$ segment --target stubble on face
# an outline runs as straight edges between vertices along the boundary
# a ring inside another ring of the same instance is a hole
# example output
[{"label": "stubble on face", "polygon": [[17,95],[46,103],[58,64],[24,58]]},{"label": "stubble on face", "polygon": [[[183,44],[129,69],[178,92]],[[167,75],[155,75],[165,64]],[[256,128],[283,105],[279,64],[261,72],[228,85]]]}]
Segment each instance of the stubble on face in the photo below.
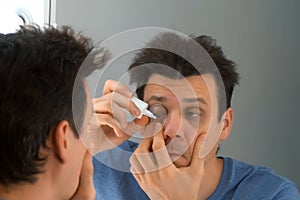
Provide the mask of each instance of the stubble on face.
[{"label": "stubble on face", "polygon": [[[194,129],[191,129],[191,120],[185,119],[181,120],[181,128],[175,131],[180,132],[181,137],[170,137],[166,136],[165,142],[171,159],[176,167],[185,167],[190,165],[191,159],[193,154],[195,143],[195,139],[201,134],[206,133],[210,117],[210,95],[206,83],[201,76],[193,76],[182,79],[172,79],[159,75],[155,74],[150,77],[149,82],[145,88],[144,99],[146,101],[151,105],[152,104],[158,103],[164,106],[168,110],[169,114],[177,109],[181,114],[180,118],[184,118],[185,107],[188,107],[190,104],[195,103],[199,105],[199,110],[201,110],[201,121],[196,122],[196,126],[194,122]],[[165,135],[167,135],[168,124],[170,127],[173,120],[166,120],[166,124],[164,124]],[[188,89],[183,86],[188,82],[189,86],[192,90],[193,95],[189,96]],[[151,101],[151,99],[155,99],[155,101]],[[158,96],[155,98],[152,96]]]}]

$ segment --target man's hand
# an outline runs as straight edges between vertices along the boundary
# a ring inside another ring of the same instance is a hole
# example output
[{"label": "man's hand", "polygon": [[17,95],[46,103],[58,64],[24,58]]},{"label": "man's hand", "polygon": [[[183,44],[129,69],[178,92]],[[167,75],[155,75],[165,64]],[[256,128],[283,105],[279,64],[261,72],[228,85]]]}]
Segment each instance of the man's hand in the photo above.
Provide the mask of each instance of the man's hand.
[{"label": "man's hand", "polygon": [[177,168],[172,162],[167,151],[164,140],[162,130],[162,124],[156,123],[154,128],[154,132],[160,131],[153,138],[147,138],[142,141],[130,159],[131,167],[131,171],[141,187],[151,199],[192,199],[198,199],[198,194],[201,182],[204,175],[204,159],[200,159],[199,157],[202,146],[204,140],[205,134],[200,135],[197,139],[195,145],[190,166],[187,167]]},{"label": "man's hand", "polygon": [[79,181],[79,185],[75,194],[74,195],[71,199],[72,200],[94,200],[96,196],[96,193],[93,182],[93,172],[92,155],[87,151],[83,162],[81,172]]},{"label": "man's hand", "polygon": [[[136,119],[131,122],[127,122],[126,111],[124,110],[128,110],[132,115],[136,117],[140,115],[140,110],[136,106],[131,100],[134,94],[128,87],[116,81],[112,80],[108,80],[105,84],[102,96],[93,100],[95,116],[94,117],[94,125],[98,127],[97,139],[92,141],[97,141],[95,144],[97,145],[96,152],[102,151],[111,148],[115,147],[123,142],[129,138],[133,134],[148,123],[149,119],[144,116],[140,119]],[[101,129],[99,132],[99,125]]]}]

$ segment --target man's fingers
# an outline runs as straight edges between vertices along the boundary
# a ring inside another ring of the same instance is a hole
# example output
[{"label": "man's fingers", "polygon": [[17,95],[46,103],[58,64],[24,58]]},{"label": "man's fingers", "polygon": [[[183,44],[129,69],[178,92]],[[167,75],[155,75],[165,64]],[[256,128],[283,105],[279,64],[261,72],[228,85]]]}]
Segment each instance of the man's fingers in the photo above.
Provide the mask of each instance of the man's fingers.
[{"label": "man's fingers", "polygon": [[163,126],[161,123],[157,122],[154,126],[154,131],[156,135],[153,138],[153,142],[152,146],[154,158],[157,164],[157,169],[160,169],[170,165],[171,163],[172,165],[172,161],[166,148],[163,133]]},{"label": "man's fingers", "polygon": [[142,140],[135,151],[133,152],[137,154],[138,153],[146,153],[150,152],[151,148],[152,148],[151,146],[152,142],[152,138],[146,138]]},{"label": "man's fingers", "polygon": [[87,186],[93,186],[93,172],[94,170],[92,160],[92,155],[87,151],[85,155],[82,169],[80,177],[80,183],[85,184]]},{"label": "man's fingers", "polygon": [[129,161],[130,161],[131,166],[130,170],[133,174],[140,173],[144,173],[144,170],[142,166],[137,158],[135,154],[131,154],[133,155],[131,156]]},{"label": "man's fingers", "polygon": [[136,105],[135,105],[131,99],[131,97],[129,98],[115,91],[112,94],[112,98],[113,102],[114,102],[122,108],[123,108],[129,111],[132,115],[136,117],[140,115],[140,111]]},{"label": "man's fingers", "polygon": [[162,131],[163,127],[161,123],[158,122],[154,124],[153,134],[155,134],[153,138],[153,142],[152,147],[153,151],[157,151],[165,147],[165,143],[163,133]]},{"label": "man's fingers", "polygon": [[[131,136],[138,131],[142,129],[143,129],[143,127],[138,125],[135,121],[129,122],[127,122],[127,124],[125,128],[123,128],[119,121],[118,121],[111,116],[112,115],[104,114],[95,114],[96,122],[100,127],[105,126],[105,125],[110,127],[114,130],[115,134],[119,137],[123,137],[126,135]],[[94,123],[95,120],[93,120],[92,124],[89,126],[97,128],[95,127],[97,127]]]},{"label": "man's fingers", "polygon": [[112,92],[101,97],[95,98],[93,99],[94,111],[97,113],[111,113],[115,116],[118,116],[119,111],[120,112],[124,113],[125,116],[127,111],[128,112],[135,117],[137,117],[140,115],[140,111],[136,105],[132,102],[131,98],[126,97],[116,92]]},{"label": "man's fingers", "polygon": [[142,119],[137,119],[139,118],[134,119],[134,124],[135,122],[138,126],[143,127],[144,127],[150,123],[150,118],[146,116],[143,115],[141,118]]},{"label": "man's fingers", "polygon": [[129,102],[129,100],[124,97],[120,95],[117,95],[119,96],[115,98],[113,94],[107,94],[107,95],[94,99],[93,100],[93,108],[95,113],[100,114],[106,114],[111,115],[122,124],[122,127],[126,127],[127,123],[127,117],[126,112]]},{"label": "man's fingers", "polygon": [[[162,130],[162,125],[157,125],[159,127],[155,128],[155,125],[158,123],[156,122],[151,122],[151,120],[147,117],[143,117],[139,120],[139,123],[141,122],[140,120],[143,120],[143,118],[147,118],[141,123],[145,123],[141,125],[145,128],[143,128],[140,130],[140,134],[145,138],[150,138],[148,137],[154,138],[155,135]],[[134,120],[137,121],[137,120],[138,119]],[[161,124],[160,122],[159,124]]]},{"label": "man's fingers", "polygon": [[121,94],[126,97],[131,98],[134,94],[128,87],[121,83],[114,80],[107,80],[104,85],[103,91],[103,95],[105,95],[109,93],[116,92]]},{"label": "man's fingers", "polygon": [[153,156],[152,147],[153,138],[144,138],[140,143],[138,147],[135,151],[133,155],[134,155],[139,163],[142,167],[143,168],[143,172],[149,172],[153,171],[157,169],[156,164],[156,162]]},{"label": "man's fingers", "polygon": [[81,199],[90,200],[94,200],[96,195],[96,193],[93,182],[93,172],[92,155],[88,152],[87,152],[84,158],[79,181],[79,185],[77,190],[75,194],[71,199],[74,200],[83,200]]},{"label": "man's fingers", "polygon": [[194,149],[192,157],[190,166],[193,167],[198,168],[196,167],[200,166],[204,164],[204,158],[200,158],[200,153],[202,149],[205,142],[205,139],[207,135],[206,133],[202,133],[204,134],[200,134],[196,139],[195,146],[194,144]]},{"label": "man's fingers", "polygon": [[92,99],[94,112],[99,113],[107,113],[107,112],[111,113],[111,111],[112,105],[111,107],[112,101],[112,95],[110,94],[109,94],[96,98]]},{"label": "man's fingers", "polygon": [[113,101],[121,107],[129,111],[132,115],[136,117],[140,115],[140,111],[136,105],[131,101],[131,99],[134,95],[134,93],[125,85],[121,83],[114,80],[107,80],[105,83],[103,90],[103,96],[99,98],[94,99],[94,103],[96,103],[102,100],[102,97],[109,95],[112,95],[111,100],[112,101]]},{"label": "man's fingers", "polygon": [[142,181],[141,180],[140,174],[144,172],[143,171],[139,169],[136,169],[135,166],[131,165],[130,170],[130,171],[136,180],[138,182]]},{"label": "man's fingers", "polygon": [[107,114],[96,114],[96,118],[98,123],[100,127],[105,126],[105,125],[110,127],[114,130],[115,134],[119,137],[121,137],[125,135],[125,131],[124,133],[120,128],[121,126],[117,120],[116,120],[111,116]]},{"label": "man's fingers", "polygon": [[150,134],[151,136],[142,140],[142,141],[137,149],[134,154],[139,162],[142,166],[144,172],[150,172],[158,170],[171,164],[172,164],[172,162],[169,156],[168,152],[166,148],[164,139],[163,134],[163,130],[162,132],[163,127],[161,123],[156,123],[148,126],[146,129],[148,135]]}]

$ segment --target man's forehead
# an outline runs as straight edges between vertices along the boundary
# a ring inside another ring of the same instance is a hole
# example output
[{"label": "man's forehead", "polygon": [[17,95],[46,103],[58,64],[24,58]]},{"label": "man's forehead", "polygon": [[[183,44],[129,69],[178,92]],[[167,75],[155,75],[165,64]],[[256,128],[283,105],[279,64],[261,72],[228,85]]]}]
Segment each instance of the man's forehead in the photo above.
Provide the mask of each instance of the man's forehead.
[{"label": "man's forehead", "polygon": [[198,81],[196,82],[206,84],[207,80],[209,80],[213,79],[213,76],[210,74],[196,75],[186,76],[188,77],[179,76],[175,78],[166,76],[164,75],[153,73],[149,78],[147,82],[147,84],[160,84],[164,83],[170,85],[176,85],[185,83],[187,84],[191,84],[188,82]]},{"label": "man's forehead", "polygon": [[157,74],[153,74],[149,79],[147,83],[147,85],[145,89],[145,94],[146,100],[152,96],[159,97],[160,97],[159,94],[155,94],[156,91],[162,90],[169,92],[169,94],[176,95],[181,99],[203,98],[205,99],[210,98],[209,90],[207,84],[211,84],[211,80],[209,81],[206,80],[211,79],[211,75],[210,77],[209,74],[205,75],[196,75],[183,78],[179,79],[174,79],[164,76]]},{"label": "man's forehead", "polygon": [[162,75],[157,74],[153,74],[149,79],[147,83],[147,86],[161,87],[164,87],[175,90],[184,90],[187,92],[192,92],[196,90],[209,90],[214,87],[214,81],[212,81],[213,77],[209,74],[201,75],[196,75],[185,77],[184,77],[177,79],[170,78]]}]

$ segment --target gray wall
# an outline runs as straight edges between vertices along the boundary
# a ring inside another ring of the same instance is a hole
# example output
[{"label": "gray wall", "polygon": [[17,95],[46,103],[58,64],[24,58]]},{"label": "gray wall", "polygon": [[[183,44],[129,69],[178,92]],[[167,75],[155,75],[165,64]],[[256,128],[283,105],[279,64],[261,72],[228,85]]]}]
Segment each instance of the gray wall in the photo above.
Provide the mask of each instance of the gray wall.
[{"label": "gray wall", "polygon": [[58,25],[68,24],[99,41],[103,40],[112,35],[131,28],[150,26],[164,27],[179,31],[186,34],[195,33],[196,35],[205,34],[213,36],[223,48],[226,55],[238,64],[238,70],[241,75],[241,82],[234,95],[233,106],[235,113],[234,126],[230,137],[222,146],[221,154],[231,156],[255,164],[269,166],[282,175],[287,177],[300,186],[300,157],[299,153],[300,137],[299,125],[300,97],[299,91],[300,87],[300,64],[299,60],[300,54],[300,38],[300,0],[294,0],[211,0],[196,1],[168,0],[130,0],[124,1],[102,0],[57,0],[56,21]]}]

